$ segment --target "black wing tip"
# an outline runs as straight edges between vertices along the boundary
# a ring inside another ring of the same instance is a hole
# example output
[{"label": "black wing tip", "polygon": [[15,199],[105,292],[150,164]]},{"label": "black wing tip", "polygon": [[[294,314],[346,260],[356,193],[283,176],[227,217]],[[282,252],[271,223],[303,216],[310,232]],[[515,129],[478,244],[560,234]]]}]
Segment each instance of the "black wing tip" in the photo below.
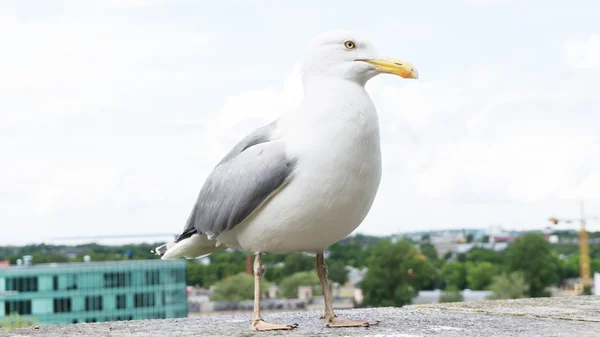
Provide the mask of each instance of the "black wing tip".
[{"label": "black wing tip", "polygon": [[190,237],[195,234],[198,234],[198,232],[196,228],[190,228],[181,233],[175,240],[175,243],[177,243],[181,241]]},{"label": "black wing tip", "polygon": [[[150,252],[160,257],[162,257],[166,251],[166,244],[161,246],[153,248]],[[162,251],[159,249],[164,248]]]}]

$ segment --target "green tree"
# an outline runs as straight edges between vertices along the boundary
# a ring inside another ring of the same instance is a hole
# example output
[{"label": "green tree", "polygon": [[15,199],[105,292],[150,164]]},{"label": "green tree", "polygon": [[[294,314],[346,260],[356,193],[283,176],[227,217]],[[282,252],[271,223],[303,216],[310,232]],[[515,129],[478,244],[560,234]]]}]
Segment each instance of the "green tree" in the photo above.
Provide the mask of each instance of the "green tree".
[{"label": "green tree", "polygon": [[467,287],[472,290],[484,290],[491,284],[493,277],[497,274],[497,270],[496,266],[489,262],[484,261],[479,263],[467,262],[466,265],[466,275]]},{"label": "green tree", "polygon": [[520,271],[522,272],[529,287],[529,297],[541,297],[549,295],[545,288],[558,280],[560,275],[560,262],[557,255],[552,249],[551,244],[545,240],[541,234],[530,232],[524,235],[513,242],[507,251],[507,266],[509,272]]},{"label": "green tree", "polygon": [[489,288],[493,293],[486,298],[495,300],[502,299],[513,299],[526,297],[529,291],[529,287],[522,272],[511,272],[513,273],[494,276],[492,283]]},{"label": "green tree", "polygon": [[453,255],[451,251],[446,252],[443,256],[442,259],[444,262],[450,259],[452,256]]},{"label": "green tree", "polygon": [[474,247],[467,253],[466,258],[466,262],[489,262],[493,264],[498,265],[504,263],[504,256],[500,253],[493,250],[481,247]]},{"label": "green tree", "polygon": [[[219,281],[215,284],[215,288],[210,297],[212,301],[235,301],[250,300],[254,298],[254,276],[242,272]],[[263,279],[261,283],[261,294],[265,294],[271,286],[269,282]]]},{"label": "green tree", "polygon": [[17,313],[11,313],[6,316],[0,321],[0,327],[4,328],[8,330],[14,328],[18,328],[36,325],[38,320],[35,318],[30,318],[22,317]]},{"label": "green tree", "polygon": [[466,272],[465,263],[455,261],[444,264],[441,269],[441,277],[445,282],[447,287],[453,287],[457,289],[461,290],[465,289],[466,285]]},{"label": "green tree", "polygon": [[44,263],[63,263],[70,262],[69,258],[65,255],[57,253],[52,252],[44,253],[40,252],[36,252],[31,254],[33,263],[37,264]]},{"label": "green tree", "polygon": [[474,238],[473,234],[468,234],[466,238],[467,243],[472,243],[474,239]]},{"label": "green tree", "polygon": [[579,256],[578,254],[574,254],[561,261],[561,266],[560,271],[561,279],[576,278],[580,276]]},{"label": "green tree", "polygon": [[268,254],[263,254],[263,262],[265,269],[264,278],[275,284],[279,284],[282,279],[286,276],[283,265],[287,254],[274,254],[270,253]]},{"label": "green tree", "polygon": [[439,287],[443,284],[443,280],[438,275],[439,268],[443,265],[443,261],[438,257],[438,253],[434,245],[430,244],[422,244],[419,248],[421,252],[436,269],[436,273],[431,281],[422,285],[421,290],[431,290],[435,289]]},{"label": "green tree", "polygon": [[[560,271],[561,279],[576,278],[580,277],[580,258],[579,254],[574,254],[561,261],[561,266]],[[600,272],[600,259],[590,259],[590,270],[592,274],[596,272]]]},{"label": "green tree", "polygon": [[434,245],[430,244],[425,244],[420,247],[421,254],[422,253],[433,265],[438,266],[440,265],[440,261],[438,255],[438,253]]},{"label": "green tree", "polygon": [[462,294],[457,288],[453,287],[449,287],[441,294],[439,299],[439,303],[456,302],[463,302],[464,298]]},{"label": "green tree", "polygon": [[209,255],[209,260],[210,258],[211,263],[224,264],[232,264],[245,266],[246,258],[247,254],[238,250],[233,251],[224,251],[216,253]]},{"label": "green tree", "polygon": [[208,265],[204,265],[193,259],[187,261],[186,272],[186,281],[188,285],[193,285],[197,284],[204,287],[209,287],[217,282],[230,276],[246,272],[245,256],[242,260],[239,256],[225,256],[233,253],[225,252],[222,253],[218,253],[220,256],[212,258],[214,259]]},{"label": "green tree", "polygon": [[345,264],[341,261],[333,261],[327,262],[328,268],[328,279],[341,285],[343,285],[347,282],[348,278],[348,271]]},{"label": "green tree", "polygon": [[275,265],[279,263],[283,263],[287,255],[288,254],[286,254],[285,254],[263,253],[262,258],[263,263],[266,267],[267,266]]},{"label": "green tree", "polygon": [[348,243],[338,242],[332,245],[327,249],[329,253],[328,261],[340,261],[344,263],[344,265],[352,266],[358,268],[364,266],[365,254],[365,250],[359,242],[355,241]]},{"label": "green tree", "polygon": [[555,252],[560,255],[564,255],[569,256],[580,253],[579,252],[579,247],[577,244],[573,244],[557,243],[558,244],[553,244],[552,247]]},{"label": "green tree", "polygon": [[201,286],[206,286],[205,274],[205,270],[206,270],[205,266],[199,263],[195,260],[188,260],[186,266],[186,285],[195,285],[197,284]]},{"label": "green tree", "polygon": [[226,270],[229,268],[229,264],[212,263],[207,266],[193,259],[187,260],[186,271],[186,283],[191,286],[198,285],[207,288],[222,279],[227,277],[229,275],[233,275],[242,272],[244,268],[237,266],[232,270]]},{"label": "green tree", "polygon": [[265,266],[265,269],[264,278],[268,280],[273,283],[278,284],[282,281],[285,276],[286,276],[284,272],[284,268],[280,266]]},{"label": "green tree", "polygon": [[320,282],[316,271],[302,271],[289,276],[283,279],[279,286],[278,293],[279,291],[280,296],[287,298],[296,298],[298,295],[298,288],[301,286],[311,286],[313,296],[318,296],[322,295],[322,291]]},{"label": "green tree", "polygon": [[283,269],[283,275],[291,275],[298,272],[315,270],[316,263],[314,256],[310,256],[306,254],[300,253],[290,253],[285,257]]},{"label": "green tree", "polygon": [[367,235],[358,233],[353,236],[349,237],[351,243],[357,243],[362,247],[366,246],[370,246],[378,243],[383,238],[377,236]]},{"label": "green tree", "polygon": [[594,244],[596,245],[590,245],[589,250],[589,252],[590,258],[599,259],[600,259],[600,245]]},{"label": "green tree", "polygon": [[431,282],[435,273],[434,267],[408,240],[400,240],[393,244],[390,240],[381,240],[378,244],[371,246],[369,256],[367,260],[367,272],[360,284],[364,297],[364,304],[374,306],[401,306],[410,303],[424,284]]}]

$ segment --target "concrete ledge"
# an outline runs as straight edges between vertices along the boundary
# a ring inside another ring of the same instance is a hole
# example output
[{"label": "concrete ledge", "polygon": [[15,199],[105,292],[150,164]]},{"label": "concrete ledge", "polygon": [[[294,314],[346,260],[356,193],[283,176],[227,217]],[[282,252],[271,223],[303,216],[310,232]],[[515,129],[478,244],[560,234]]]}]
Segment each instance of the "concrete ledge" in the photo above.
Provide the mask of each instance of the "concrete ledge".
[{"label": "concrete ledge", "polygon": [[491,301],[407,306],[400,308],[384,308],[337,310],[338,316],[349,318],[367,318],[381,320],[380,325],[357,329],[351,328],[337,329],[325,328],[320,317],[321,311],[309,311],[274,313],[265,312],[263,316],[266,320],[288,323],[298,323],[299,327],[295,331],[277,332],[252,332],[248,330],[251,314],[241,315],[207,316],[194,318],[97,323],[32,327],[0,332],[14,337],[21,336],[42,336],[53,337],[76,336],[219,336],[371,336],[395,336],[399,337],[434,336],[483,336],[487,337],[498,336],[600,336],[600,296],[580,296],[498,301]]}]

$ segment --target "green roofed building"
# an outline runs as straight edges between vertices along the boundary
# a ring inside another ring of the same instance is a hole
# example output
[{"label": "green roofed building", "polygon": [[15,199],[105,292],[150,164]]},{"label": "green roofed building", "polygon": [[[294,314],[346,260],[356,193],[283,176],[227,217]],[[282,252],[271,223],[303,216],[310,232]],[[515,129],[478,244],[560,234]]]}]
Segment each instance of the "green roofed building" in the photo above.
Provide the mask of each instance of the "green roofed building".
[{"label": "green roofed building", "polygon": [[38,324],[69,324],[74,323],[186,317],[188,311],[185,278],[185,260],[174,260],[168,261],[158,260],[68,263],[31,265],[27,263],[16,266],[0,268],[0,322],[4,316],[16,313],[25,318],[35,318]]}]

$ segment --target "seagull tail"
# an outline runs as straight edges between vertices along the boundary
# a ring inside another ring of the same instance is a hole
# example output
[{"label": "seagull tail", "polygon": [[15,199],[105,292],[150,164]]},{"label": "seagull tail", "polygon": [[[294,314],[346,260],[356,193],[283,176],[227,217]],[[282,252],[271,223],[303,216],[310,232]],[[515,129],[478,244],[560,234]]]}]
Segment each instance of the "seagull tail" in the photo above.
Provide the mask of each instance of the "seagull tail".
[{"label": "seagull tail", "polygon": [[201,235],[196,233],[178,242],[173,241],[166,243],[151,250],[151,252],[161,257],[162,260],[170,260],[182,258],[190,259],[201,258],[210,254],[227,249],[224,245],[219,245],[217,248],[217,241],[209,240],[205,235]]}]

